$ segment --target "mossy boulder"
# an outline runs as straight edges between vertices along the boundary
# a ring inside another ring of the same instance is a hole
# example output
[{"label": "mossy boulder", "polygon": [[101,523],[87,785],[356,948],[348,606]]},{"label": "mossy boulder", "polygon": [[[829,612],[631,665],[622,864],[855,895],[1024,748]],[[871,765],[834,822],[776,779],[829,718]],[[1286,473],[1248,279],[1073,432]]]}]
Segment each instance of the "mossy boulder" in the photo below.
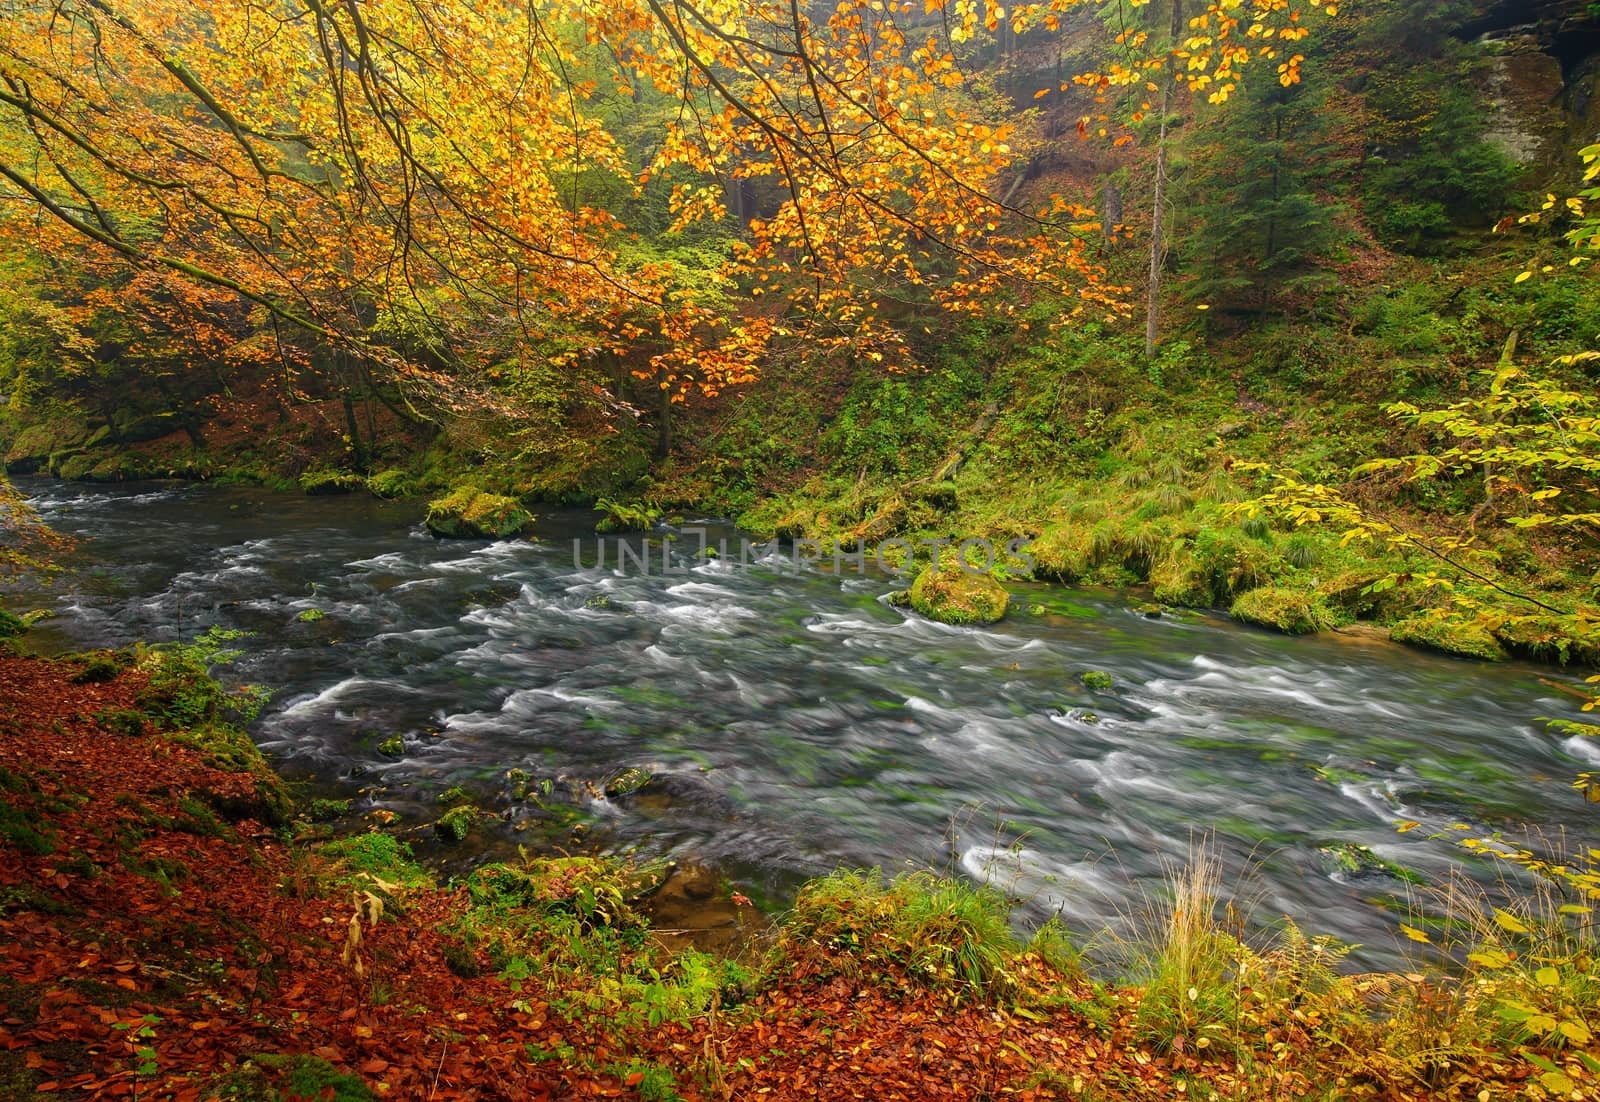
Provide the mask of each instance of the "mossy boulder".
[{"label": "mossy boulder", "polygon": [[51,463],[52,472],[59,478],[70,481],[84,481],[98,461],[96,457],[80,452],[62,456],[57,460],[57,456],[52,456]]},{"label": "mossy boulder", "polygon": [[1163,604],[1184,607],[1206,608],[1211,602],[1210,587],[1198,560],[1186,546],[1177,546],[1153,566],[1150,575],[1155,600]]},{"label": "mossy boulder", "polygon": [[1005,589],[990,575],[948,568],[937,571],[927,567],[918,575],[910,591],[910,604],[914,610],[924,616],[944,623],[957,625],[994,623],[1004,618],[1009,598]]},{"label": "mossy boulder", "polygon": [[387,469],[371,475],[366,481],[366,490],[378,498],[397,498],[410,496],[417,492],[417,483],[408,472],[398,469]]},{"label": "mossy boulder", "polygon": [[81,414],[69,408],[58,408],[50,411],[46,417],[21,429],[11,441],[4,454],[5,469],[8,473],[19,474],[31,473],[47,466],[52,455],[80,449],[91,434],[91,430]]},{"label": "mossy boulder", "polygon": [[1091,569],[1092,536],[1089,530],[1080,525],[1063,524],[1049,527],[1029,543],[1026,549],[1034,561],[1033,573],[1037,577],[1071,584],[1084,578]]},{"label": "mossy boulder", "polygon": [[479,820],[481,813],[476,807],[469,804],[451,807],[433,823],[433,830],[441,840],[449,843],[458,844],[465,840]]},{"label": "mossy boulder", "polygon": [[1114,678],[1110,673],[1098,670],[1090,670],[1082,673],[1080,679],[1085,688],[1097,692],[1103,692],[1112,690],[1114,686]]},{"label": "mossy boulder", "polygon": [[1248,591],[1236,599],[1229,613],[1235,619],[1292,635],[1309,634],[1337,626],[1338,619],[1315,593],[1279,586],[1265,586]]},{"label": "mossy boulder", "polygon": [[348,494],[363,488],[365,484],[363,477],[352,472],[323,469],[306,471],[297,481],[302,492],[310,496],[328,496]]},{"label": "mossy boulder", "polygon": [[282,826],[293,818],[295,806],[284,781],[271,768],[259,749],[243,730],[228,723],[212,722],[166,732],[164,738],[198,751],[206,765],[224,772],[248,775],[254,782],[247,791],[227,784],[200,793],[217,812],[230,821],[250,819],[272,826]]},{"label": "mossy boulder", "polygon": [[1423,614],[1402,621],[1391,628],[1390,637],[1395,641],[1456,656],[1491,661],[1504,660],[1507,656],[1506,652],[1484,624],[1473,621]]},{"label": "mossy boulder", "polygon": [[1600,666],[1600,649],[1594,640],[1578,638],[1558,620],[1550,617],[1512,617],[1492,629],[1491,635],[1507,652],[1520,658],[1563,665],[1571,663],[1589,667]]},{"label": "mossy boulder", "polygon": [[429,531],[442,538],[474,538],[507,539],[521,534],[532,524],[534,517],[513,498],[489,493],[474,487],[460,487],[449,494],[430,502],[424,522]]}]

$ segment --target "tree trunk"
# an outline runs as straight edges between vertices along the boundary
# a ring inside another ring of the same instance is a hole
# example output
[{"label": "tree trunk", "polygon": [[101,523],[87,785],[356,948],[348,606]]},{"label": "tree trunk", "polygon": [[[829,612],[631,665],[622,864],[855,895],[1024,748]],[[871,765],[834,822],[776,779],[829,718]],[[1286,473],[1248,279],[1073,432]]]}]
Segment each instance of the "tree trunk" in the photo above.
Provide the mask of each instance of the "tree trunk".
[{"label": "tree trunk", "polygon": [[1169,99],[1167,92],[1163,90],[1161,107],[1162,113],[1156,158],[1149,265],[1145,343],[1145,358],[1154,358],[1159,328],[1161,275],[1164,258],[1164,240],[1163,227],[1166,179],[1166,162],[1168,123],[1167,115]]},{"label": "tree trunk", "polygon": [[[1150,254],[1145,349],[1147,359],[1154,356],[1159,332],[1161,273],[1164,262],[1164,223],[1167,178],[1166,171],[1170,105],[1179,78],[1173,60],[1174,69],[1163,83],[1161,105],[1161,117],[1156,156]],[[1183,29],[1182,0],[1172,0],[1170,30],[1173,43],[1178,43]]]}]

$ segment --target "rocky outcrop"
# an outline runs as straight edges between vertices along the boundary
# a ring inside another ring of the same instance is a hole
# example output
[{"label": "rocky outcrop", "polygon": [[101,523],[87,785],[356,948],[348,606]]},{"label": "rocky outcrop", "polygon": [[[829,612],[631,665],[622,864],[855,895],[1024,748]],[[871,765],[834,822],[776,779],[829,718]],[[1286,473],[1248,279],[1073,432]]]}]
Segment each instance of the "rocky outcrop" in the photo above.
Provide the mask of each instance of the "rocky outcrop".
[{"label": "rocky outcrop", "polygon": [[1600,8],[1588,0],[1484,0],[1474,17],[1457,29],[1458,36],[1478,43],[1488,54],[1486,93],[1493,116],[1485,138],[1546,179],[1575,170],[1574,152],[1600,139]]}]

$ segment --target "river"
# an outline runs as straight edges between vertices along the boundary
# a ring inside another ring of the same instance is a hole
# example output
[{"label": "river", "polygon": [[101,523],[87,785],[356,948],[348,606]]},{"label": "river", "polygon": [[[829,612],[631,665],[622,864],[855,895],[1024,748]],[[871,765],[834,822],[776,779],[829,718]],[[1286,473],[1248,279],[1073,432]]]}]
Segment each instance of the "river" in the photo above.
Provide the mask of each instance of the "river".
[{"label": "river", "polygon": [[[1024,920],[1060,913],[1071,928],[1093,929],[1143,909],[1198,838],[1209,836],[1227,871],[1229,890],[1263,922],[1289,914],[1310,930],[1363,944],[1358,961],[1387,966],[1400,961],[1397,902],[1416,890],[1370,861],[1354,871],[1338,858],[1353,845],[1435,881],[1467,856],[1449,840],[1457,823],[1490,830],[1594,831],[1594,815],[1569,783],[1578,770],[1600,766],[1600,746],[1549,732],[1539,717],[1578,715],[1576,700],[1541,679],[1578,680],[1534,667],[1456,662],[1365,637],[1290,639],[1207,614],[1146,616],[1123,594],[1016,584],[1013,614],[992,629],[948,628],[887,605],[892,577],[693,559],[694,540],[674,543],[672,574],[660,571],[659,536],[650,571],[597,566],[592,512],[555,510],[541,517],[538,542],[435,541],[417,522],[419,505],[194,484],[83,485],[20,479],[46,522],[80,540],[54,587],[17,598],[58,612],[34,630],[49,645],[75,649],[190,637],[215,624],[249,631],[225,677],[275,689],[252,733],[281,768],[420,824],[436,813],[437,792],[460,783],[505,817],[490,832],[507,845],[550,814],[512,796],[507,770],[525,770],[536,795],[583,816],[592,843],[711,862],[749,893],[778,906],[800,880],[843,864],[930,867],[994,880],[1020,901]],[[598,789],[630,767],[656,778],[638,794],[607,799]],[[1092,693],[1079,679],[1087,669],[1110,672],[1114,688]],[[398,733],[402,753],[378,749]]]}]

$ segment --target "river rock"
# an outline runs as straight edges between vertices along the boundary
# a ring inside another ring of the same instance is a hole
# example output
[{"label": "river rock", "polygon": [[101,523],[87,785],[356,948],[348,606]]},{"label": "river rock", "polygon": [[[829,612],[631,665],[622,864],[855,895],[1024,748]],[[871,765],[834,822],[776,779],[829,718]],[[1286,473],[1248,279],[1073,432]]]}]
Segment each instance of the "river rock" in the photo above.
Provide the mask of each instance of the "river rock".
[{"label": "river rock", "polygon": [[995,623],[1004,617],[1009,599],[1006,591],[991,575],[967,572],[957,568],[947,568],[936,571],[927,567],[915,580],[910,593],[911,608],[922,615],[940,622],[957,625]]},{"label": "river rock", "polygon": [[489,493],[474,487],[462,487],[429,503],[425,524],[434,535],[445,538],[474,538],[507,539],[521,534],[532,524],[534,517],[513,498]]}]

